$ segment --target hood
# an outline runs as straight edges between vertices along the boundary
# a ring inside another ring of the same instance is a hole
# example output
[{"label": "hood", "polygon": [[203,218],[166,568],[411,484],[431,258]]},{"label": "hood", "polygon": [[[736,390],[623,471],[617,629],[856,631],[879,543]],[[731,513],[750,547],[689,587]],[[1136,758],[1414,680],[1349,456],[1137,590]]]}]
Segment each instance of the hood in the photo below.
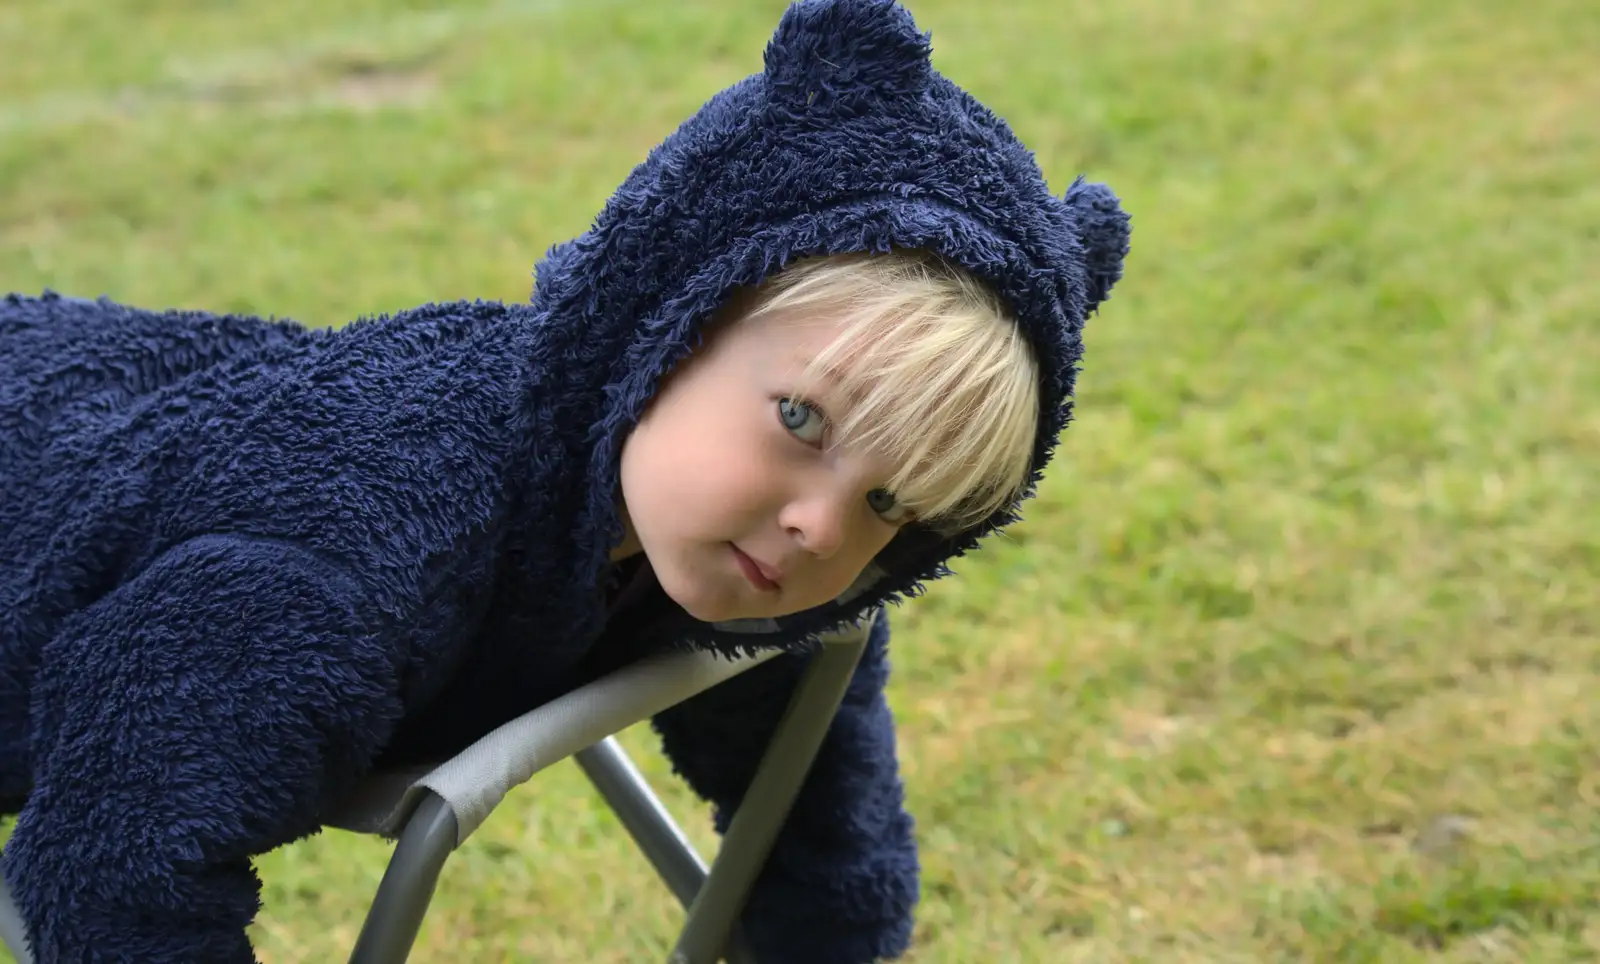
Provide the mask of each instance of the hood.
[{"label": "hood", "polygon": [[[1083,324],[1120,277],[1129,239],[1128,219],[1110,189],[1078,179],[1061,195],[1052,194],[1032,156],[1004,121],[931,67],[929,39],[901,6],[881,0],[806,0],[788,8],[765,52],[765,69],[715,95],[634,169],[585,234],[551,249],[537,267],[533,304],[548,322],[542,360],[573,374],[565,390],[590,397],[587,478],[590,495],[582,530],[596,535],[588,549],[597,567],[622,532],[613,503],[622,441],[641,416],[663,377],[695,348],[717,308],[739,287],[755,285],[793,261],[814,255],[920,248],[933,250],[989,284],[1008,304],[1041,362],[1041,411],[1027,498],[1071,416]],[[807,640],[885,602],[915,595],[924,581],[947,573],[946,563],[1018,516],[1015,504],[954,537],[910,525],[842,599],[786,618],[709,625],[688,620],[676,630],[686,642],[721,649]]]}]

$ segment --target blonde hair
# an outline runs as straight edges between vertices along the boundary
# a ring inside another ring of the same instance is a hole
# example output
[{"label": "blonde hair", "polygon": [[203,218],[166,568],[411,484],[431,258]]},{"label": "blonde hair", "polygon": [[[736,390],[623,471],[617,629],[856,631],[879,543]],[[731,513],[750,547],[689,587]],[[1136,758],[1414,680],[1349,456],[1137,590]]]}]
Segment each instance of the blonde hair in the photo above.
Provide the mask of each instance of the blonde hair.
[{"label": "blonde hair", "polygon": [[966,271],[925,250],[898,250],[883,254],[859,254],[806,258],[771,277],[756,292],[750,316],[807,308],[842,311],[848,316],[840,334],[808,365],[801,382],[808,391],[825,379],[851,402],[842,419],[830,422],[831,444],[855,446],[881,455],[899,468],[883,486],[922,523],[940,531],[956,532],[978,524],[1019,497],[1028,482],[1039,417],[1039,369],[1031,346],[997,295]]}]

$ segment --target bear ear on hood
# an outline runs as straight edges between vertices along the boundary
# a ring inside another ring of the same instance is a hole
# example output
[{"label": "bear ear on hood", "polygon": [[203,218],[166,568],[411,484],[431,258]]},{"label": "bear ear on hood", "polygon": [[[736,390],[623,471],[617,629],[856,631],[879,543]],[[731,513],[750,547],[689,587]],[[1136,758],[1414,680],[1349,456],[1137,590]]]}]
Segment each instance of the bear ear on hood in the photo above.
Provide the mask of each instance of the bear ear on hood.
[{"label": "bear ear on hood", "polygon": [[1123,209],[1117,196],[1104,184],[1088,182],[1080,175],[1068,189],[1063,199],[1077,223],[1080,240],[1085,252],[1089,298],[1088,311],[1094,311],[1108,298],[1112,288],[1122,276],[1124,260],[1130,249],[1130,217]]},{"label": "bear ear on hood", "polygon": [[909,12],[892,0],[799,0],[785,12],[765,52],[765,75],[771,88],[786,99],[808,106],[819,101],[850,107],[874,96],[915,95],[927,87],[932,77],[930,37],[918,30]]}]

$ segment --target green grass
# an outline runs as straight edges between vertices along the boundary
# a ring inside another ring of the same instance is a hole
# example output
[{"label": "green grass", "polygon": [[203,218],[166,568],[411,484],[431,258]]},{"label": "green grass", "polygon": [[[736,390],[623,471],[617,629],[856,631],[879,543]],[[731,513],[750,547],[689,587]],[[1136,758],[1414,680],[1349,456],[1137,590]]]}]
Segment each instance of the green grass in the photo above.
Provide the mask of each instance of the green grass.
[{"label": "green grass", "polygon": [[[1059,190],[1081,170],[1116,186],[1136,220],[1126,283],[1092,324],[1077,421],[1027,522],[899,617],[894,701],[927,874],[913,961],[1546,962],[1600,960],[1600,250],[1600,9],[1589,0],[1357,0],[1341,5],[1262,0],[976,3],[926,0],[912,7],[935,38],[937,64],[1013,122]],[[550,243],[579,232],[642,154],[715,90],[756,68],[781,2],[708,0],[671,4],[289,0],[275,4],[21,0],[0,16],[0,287],[292,316],[318,324],[453,297],[526,298],[531,264]],[[416,960],[631,962],[664,958],[679,913],[572,767],[518,790],[448,866]],[[266,908],[253,934],[265,962],[338,960],[347,953],[389,853],[383,843],[333,832],[262,859]],[[654,760],[648,732],[625,734],[707,849],[706,817]],[[1446,814],[1472,818],[1472,833],[1442,852],[1411,842]]]}]

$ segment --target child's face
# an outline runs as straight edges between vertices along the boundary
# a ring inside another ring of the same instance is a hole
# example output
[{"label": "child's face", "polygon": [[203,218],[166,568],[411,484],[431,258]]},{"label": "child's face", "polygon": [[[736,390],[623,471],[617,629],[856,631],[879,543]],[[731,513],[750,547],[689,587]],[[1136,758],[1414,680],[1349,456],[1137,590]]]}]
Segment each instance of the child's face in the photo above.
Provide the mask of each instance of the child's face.
[{"label": "child's face", "polygon": [[615,556],[642,548],[665,592],[694,617],[706,621],[783,616],[830,602],[849,587],[905,522],[904,513],[880,487],[893,468],[871,454],[824,446],[824,416],[839,417],[847,400],[823,387],[808,399],[796,396],[798,377],[814,355],[833,340],[843,319],[835,313],[811,310],[744,318],[720,329],[666,381],[624,444],[621,460],[621,495],[628,526],[627,540]]}]

